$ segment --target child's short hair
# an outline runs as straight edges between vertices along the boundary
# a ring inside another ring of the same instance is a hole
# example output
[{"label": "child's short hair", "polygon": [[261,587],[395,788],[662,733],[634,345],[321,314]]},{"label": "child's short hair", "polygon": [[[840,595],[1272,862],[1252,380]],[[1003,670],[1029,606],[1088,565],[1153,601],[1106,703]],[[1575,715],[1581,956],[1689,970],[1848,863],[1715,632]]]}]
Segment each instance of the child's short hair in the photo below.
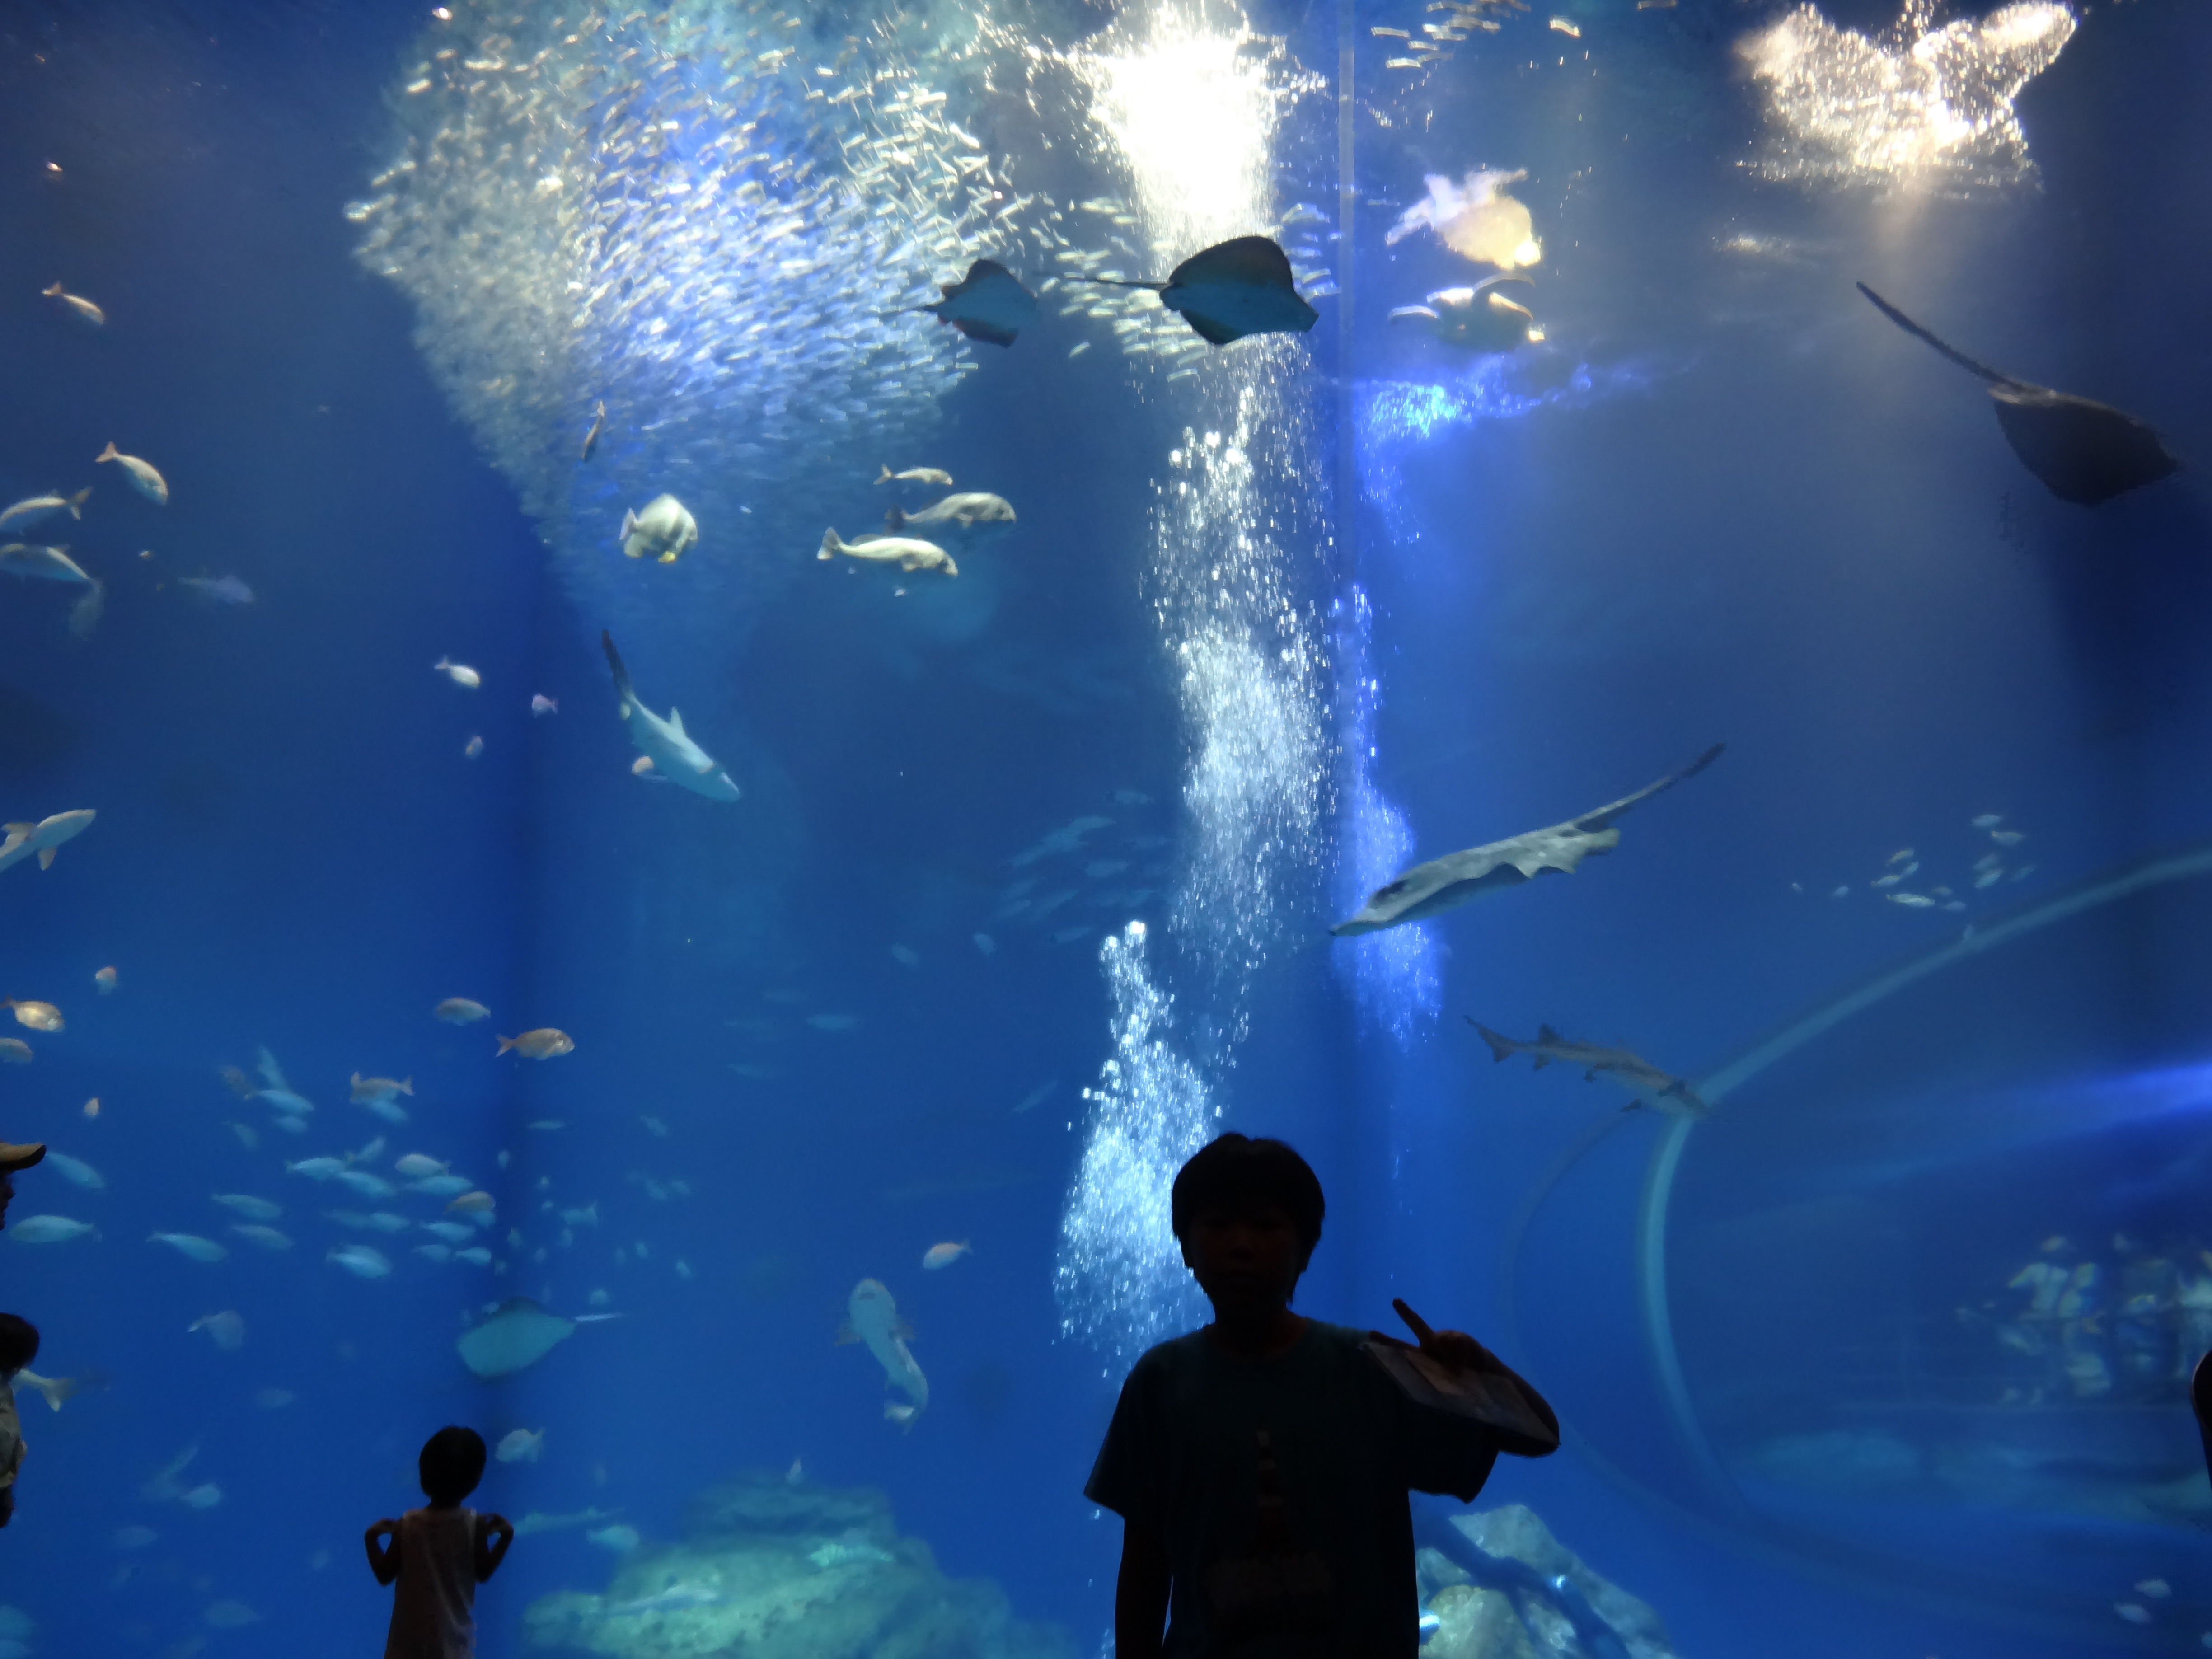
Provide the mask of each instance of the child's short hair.
[{"label": "child's short hair", "polygon": [[0,1374],[11,1374],[29,1364],[37,1356],[40,1341],[39,1331],[31,1322],[16,1315],[0,1313]]},{"label": "child's short hair", "polygon": [[1178,1172],[1171,1189],[1171,1229],[1180,1241],[1200,1211],[1220,1209],[1239,1212],[1271,1206],[1283,1210],[1309,1256],[1321,1237],[1325,1206],[1322,1187],[1310,1167],[1290,1145],[1275,1138],[1254,1139],[1232,1131],[1218,1136],[1188,1159]]},{"label": "child's short hair", "polygon": [[480,1435],[466,1426],[449,1425],[441,1429],[426,1442],[417,1460],[422,1490],[436,1503],[457,1503],[474,1490],[482,1478],[488,1460],[485,1444]]}]

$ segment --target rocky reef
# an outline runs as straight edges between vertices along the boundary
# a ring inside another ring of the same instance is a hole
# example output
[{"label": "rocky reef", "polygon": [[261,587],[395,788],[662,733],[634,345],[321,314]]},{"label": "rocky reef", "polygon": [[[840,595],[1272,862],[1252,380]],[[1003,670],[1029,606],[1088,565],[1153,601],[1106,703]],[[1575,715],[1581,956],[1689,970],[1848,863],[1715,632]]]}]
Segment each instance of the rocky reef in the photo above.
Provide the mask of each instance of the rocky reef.
[{"label": "rocky reef", "polygon": [[1424,1608],[1437,1622],[1422,1650],[1425,1659],[1674,1659],[1663,1626],[1651,1607],[1602,1577],[1554,1539],[1538,1516],[1523,1505],[1511,1505],[1422,1523],[1416,1571]]},{"label": "rocky reef", "polygon": [[746,1474],[707,1490],[693,1500],[684,1540],[631,1552],[603,1595],[564,1590],[534,1601],[524,1617],[530,1645],[629,1659],[1074,1659],[1074,1646],[1059,1627],[1016,1620],[1004,1594],[988,1581],[953,1581],[940,1572],[926,1543],[896,1534],[888,1498],[872,1489],[837,1489],[764,1474]]}]

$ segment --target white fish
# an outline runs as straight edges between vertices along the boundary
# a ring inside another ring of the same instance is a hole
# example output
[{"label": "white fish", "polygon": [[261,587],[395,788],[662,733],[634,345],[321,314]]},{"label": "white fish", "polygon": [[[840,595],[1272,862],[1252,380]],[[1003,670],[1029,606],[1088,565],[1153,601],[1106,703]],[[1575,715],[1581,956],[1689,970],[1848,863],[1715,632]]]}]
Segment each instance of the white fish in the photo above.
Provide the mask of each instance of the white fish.
[{"label": "white fish", "polygon": [[1972,827],[1984,831],[1996,830],[2003,821],[2002,814],[1982,814],[1971,820]]},{"label": "white fish", "polygon": [[89,300],[68,293],[58,280],[41,293],[46,296],[58,299],[76,319],[91,326],[97,327],[104,325],[105,316],[103,309]]},{"label": "white fish", "polygon": [[43,1214],[24,1217],[6,1230],[6,1236],[23,1244],[43,1244],[69,1242],[85,1237],[99,1238],[98,1230],[90,1224],[58,1215]]},{"label": "white fish", "polygon": [[626,510],[618,533],[625,556],[635,560],[651,553],[658,562],[671,564],[698,541],[699,531],[692,514],[673,495],[664,494],[653,499],[641,511]]},{"label": "white fish", "polygon": [[618,1553],[625,1553],[635,1549],[641,1541],[641,1537],[635,1528],[619,1523],[587,1532],[584,1535],[587,1540]]},{"label": "white fish", "polygon": [[1885,896],[1888,902],[1909,908],[1934,908],[1937,902],[1933,899],[1916,893],[1899,891],[1888,893]]},{"label": "white fish", "polygon": [[662,778],[713,800],[734,801],[741,797],[738,785],[685,732],[679,713],[672,705],[665,721],[637,699],[627,668],[614,646],[609,632],[603,630],[602,641],[620,702],[620,716],[629,723],[631,738]]},{"label": "white fish", "polygon": [[2171,1585],[2162,1578],[2152,1577],[2137,1583],[2134,1587],[2138,1593],[2151,1600],[2161,1600],[2170,1597],[2172,1593]]},{"label": "white fish", "polygon": [[449,1201],[446,1207],[450,1212],[458,1212],[466,1214],[481,1214],[489,1215],[495,1210],[495,1201],[492,1194],[482,1190],[465,1191]]},{"label": "white fish", "polygon": [[349,1244],[334,1248],[326,1254],[325,1261],[337,1264],[356,1276],[366,1279],[375,1279],[388,1276],[392,1270],[392,1265],[388,1258],[374,1248],[362,1244]]},{"label": "white fish", "polygon": [[259,1224],[233,1224],[228,1230],[265,1250],[278,1251],[292,1249],[293,1242],[289,1237],[273,1228]]},{"label": "white fish", "polygon": [[840,555],[869,562],[896,565],[902,572],[927,571],[956,578],[959,573],[955,560],[942,548],[927,540],[891,535],[865,536],[851,543],[845,542],[833,527],[825,531],[817,552],[817,560],[829,561]]},{"label": "white fish", "polygon": [[921,1265],[927,1270],[940,1270],[951,1265],[963,1255],[972,1253],[972,1246],[968,1241],[941,1243],[932,1246],[926,1251]]},{"label": "white fish", "polygon": [[148,1242],[158,1242],[167,1244],[191,1260],[205,1264],[225,1260],[228,1254],[227,1248],[215,1242],[198,1236],[181,1233],[156,1232],[149,1235]]},{"label": "white fish", "polygon": [[544,1431],[517,1428],[502,1437],[497,1443],[494,1453],[498,1462],[526,1462],[534,1463],[539,1461],[544,1442]]},{"label": "white fish", "polygon": [[1999,846],[2009,848],[2017,845],[2027,838],[2024,832],[2005,830],[1992,830],[1990,833],[1990,839]]},{"label": "white fish", "polygon": [[442,656],[434,666],[434,671],[445,674],[453,683],[465,689],[475,690],[480,687],[482,682],[480,673],[472,667],[453,662]]},{"label": "white fish", "polygon": [[489,1265],[492,1260],[490,1254],[488,1249],[481,1246],[475,1246],[454,1251],[454,1259],[481,1267]]},{"label": "white fish", "polygon": [[222,1488],[216,1483],[208,1482],[196,1486],[182,1493],[179,1499],[185,1506],[198,1510],[210,1510],[220,1504],[223,1496]]},{"label": "white fish", "polygon": [[103,1190],[107,1183],[91,1164],[50,1148],[44,1164],[56,1170],[66,1179],[78,1187],[92,1190]]},{"label": "white fish", "polygon": [[302,1175],[319,1182],[327,1181],[346,1170],[345,1162],[334,1158],[319,1157],[285,1164],[287,1173]]},{"label": "white fish", "polygon": [[948,525],[965,532],[988,527],[1001,530],[1012,527],[1017,521],[1015,511],[1003,497],[987,492],[964,492],[946,496],[927,508],[909,514],[894,506],[886,514],[886,527],[895,534],[912,526],[933,527]]},{"label": "white fish", "polygon": [[241,1346],[245,1339],[245,1322],[242,1316],[234,1310],[202,1316],[187,1328],[187,1334],[205,1331],[219,1349],[225,1352],[234,1352]]},{"label": "white fish", "polygon": [[89,586],[94,579],[68,556],[68,545],[46,546],[17,542],[0,546],[0,572],[27,579],[43,580]]},{"label": "white fish", "polygon": [[918,1409],[928,1404],[928,1386],[906,1344],[912,1332],[899,1320],[891,1292],[880,1281],[866,1278],[858,1283],[848,1298],[848,1322],[839,1340],[862,1342],[883,1367],[889,1382],[906,1393]]},{"label": "white fish", "polygon": [[447,1173],[450,1166],[420,1153],[409,1153],[398,1159],[393,1166],[397,1173],[411,1179],[418,1180]]},{"label": "white fish", "polygon": [[952,476],[939,468],[918,467],[895,473],[884,465],[880,467],[877,484],[891,482],[910,482],[928,486],[950,489],[953,483]]},{"label": "white fish", "polygon": [[436,1221],[418,1224],[422,1230],[429,1231],[451,1244],[463,1244],[474,1237],[476,1230],[467,1224],[457,1222]]},{"label": "white fish", "polygon": [[2149,1610],[2137,1602],[2115,1602],[2112,1610],[2123,1621],[2139,1626],[2148,1626],[2153,1622],[2153,1616]]},{"label": "white fish", "polygon": [[169,497],[168,488],[161,475],[153,465],[141,459],[120,453],[112,441],[95,459],[95,463],[115,462],[123,467],[133,487],[139,494],[157,505],[167,506]]},{"label": "white fish", "polygon": [[541,717],[545,714],[559,713],[557,701],[543,694],[534,694],[531,702],[530,709],[533,718]]},{"label": "white fish", "polygon": [[51,1411],[58,1412],[64,1402],[88,1386],[103,1386],[96,1381],[70,1377],[48,1378],[25,1368],[16,1371],[14,1380],[16,1384],[32,1389],[44,1400]]},{"label": "white fish", "polygon": [[989,934],[979,932],[972,935],[972,941],[980,953],[988,957],[995,954],[997,948],[996,941]]},{"label": "white fish", "polygon": [[450,1172],[423,1177],[410,1183],[410,1189],[434,1196],[450,1197],[468,1192],[473,1184],[468,1178]]},{"label": "white fish", "polygon": [[243,605],[255,603],[256,596],[250,586],[234,574],[226,574],[221,577],[191,576],[179,578],[179,585],[191,590],[210,603],[231,605]]},{"label": "white fish", "polygon": [[21,501],[0,511],[0,532],[26,529],[55,513],[66,510],[72,519],[82,520],[81,507],[91,492],[88,487],[70,496],[52,493]]},{"label": "white fish", "polygon": [[349,1169],[339,1171],[333,1179],[365,1197],[376,1199],[392,1196],[397,1190],[392,1183],[368,1171]]}]

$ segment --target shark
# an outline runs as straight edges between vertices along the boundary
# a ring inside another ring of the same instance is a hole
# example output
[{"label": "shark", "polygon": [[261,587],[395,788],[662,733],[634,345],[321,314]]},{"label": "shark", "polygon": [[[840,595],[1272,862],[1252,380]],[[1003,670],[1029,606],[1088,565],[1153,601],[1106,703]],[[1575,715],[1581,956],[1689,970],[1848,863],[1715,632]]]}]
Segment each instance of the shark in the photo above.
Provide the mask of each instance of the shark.
[{"label": "shark", "polygon": [[0,871],[35,854],[42,869],[52,867],[58,847],[88,828],[97,816],[93,809],[79,809],[50,816],[36,823],[17,823],[1,826],[5,838],[0,841]]},{"label": "shark", "polygon": [[1629,1050],[1576,1042],[1563,1036],[1547,1024],[1541,1024],[1534,1041],[1516,1041],[1482,1025],[1470,1016],[1468,1020],[1492,1051],[1494,1061],[1501,1063],[1518,1054],[1531,1055],[1536,1071],[1555,1062],[1583,1069],[1587,1082],[1602,1073],[1636,1096],[1622,1110],[1638,1109],[1650,1103],[1700,1117],[1711,1109],[1686,1079],[1668,1073]]},{"label": "shark", "polygon": [[2002,430],[2019,459],[2061,501],[2091,507],[2171,475],[2182,465],[2155,430],[2136,416],[2101,403],[2018,380],[1958,351],[1862,283],[1858,290],[1893,324],[1984,381]]},{"label": "shark", "polygon": [[967,337],[1004,347],[1012,346],[1021,328],[1034,319],[1037,307],[1036,297],[1003,266],[990,259],[977,259],[960,281],[939,285],[943,296],[939,301],[910,309],[935,315],[941,323],[955,327]]},{"label": "shark", "polygon": [[927,1407],[929,1397],[928,1385],[907,1345],[912,1330],[899,1318],[892,1294],[881,1281],[866,1278],[856,1285],[848,1299],[848,1321],[839,1334],[840,1343],[863,1343],[885,1371],[887,1384],[905,1392],[917,1411]]},{"label": "shark", "polygon": [[1070,278],[1101,285],[1151,289],[1158,295],[1162,305],[1182,316],[1192,329],[1210,343],[1220,347],[1254,334],[1273,332],[1305,333],[1318,321],[1318,313],[1297,292],[1289,260],[1280,246],[1267,237],[1254,235],[1233,239],[1204,250],[1177,265],[1165,282],[1094,277]]},{"label": "shark", "polygon": [[1705,770],[1723,750],[1725,744],[1715,744],[1686,766],[1620,799],[1563,823],[1453,854],[1412,867],[1370,895],[1360,911],[1330,928],[1335,937],[1356,936],[1439,915],[1498,889],[1522,884],[1546,872],[1573,874],[1584,857],[1610,852],[1620,842],[1617,820],[1640,803]]},{"label": "shark", "polygon": [[655,714],[636,697],[628,671],[608,631],[603,629],[602,642],[621,703],[621,717],[630,723],[631,738],[647,758],[639,764],[657,776],[711,799],[728,802],[741,799],[738,786],[686,734],[679,713],[672,705],[665,720]]}]

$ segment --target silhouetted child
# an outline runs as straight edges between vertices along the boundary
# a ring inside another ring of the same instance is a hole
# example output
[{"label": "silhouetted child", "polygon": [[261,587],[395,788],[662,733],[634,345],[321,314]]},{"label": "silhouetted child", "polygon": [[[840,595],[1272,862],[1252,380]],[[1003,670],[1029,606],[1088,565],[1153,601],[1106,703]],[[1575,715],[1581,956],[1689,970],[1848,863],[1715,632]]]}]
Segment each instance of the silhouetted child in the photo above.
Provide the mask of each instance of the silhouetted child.
[{"label": "silhouetted child", "polygon": [[1558,1423],[1540,1395],[1468,1334],[1430,1330],[1402,1301],[1394,1304],[1419,1344],[1303,1318],[1288,1305],[1321,1235],[1324,1196],[1311,1168],[1285,1143],[1225,1133],[1184,1164],[1171,1189],[1171,1224],[1184,1258],[1214,1310],[1212,1324],[1149,1350],[1131,1370],[1085,1492],[1126,1523],[1115,1609],[1117,1659],[1401,1659],[1419,1648],[1410,1489],[1474,1498],[1500,1450],[1536,1457],[1557,1449]]},{"label": "silhouetted child", "polygon": [[370,1565],[380,1584],[398,1583],[386,1650],[386,1659],[471,1659],[473,1650],[473,1588],[495,1572],[514,1536],[514,1528],[499,1514],[478,1514],[460,1505],[479,1482],[487,1462],[484,1442],[473,1430],[449,1425],[425,1443],[418,1460],[421,1485],[430,1503],[395,1520],[381,1519],[367,1530],[364,1540]]},{"label": "silhouetted child", "polygon": [[12,1385],[15,1375],[35,1358],[40,1347],[40,1334],[30,1322],[14,1314],[0,1314],[0,1528],[11,1522],[15,1505],[15,1484],[25,1452]]}]

